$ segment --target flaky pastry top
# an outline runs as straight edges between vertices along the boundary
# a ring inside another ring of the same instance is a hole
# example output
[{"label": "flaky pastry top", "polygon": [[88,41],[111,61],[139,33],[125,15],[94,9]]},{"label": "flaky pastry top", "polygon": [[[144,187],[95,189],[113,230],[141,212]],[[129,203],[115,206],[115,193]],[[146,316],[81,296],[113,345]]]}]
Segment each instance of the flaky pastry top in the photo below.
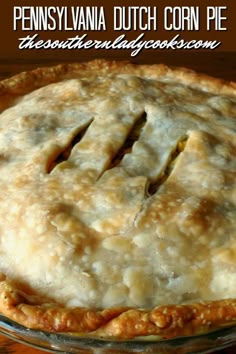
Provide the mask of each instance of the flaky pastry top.
[{"label": "flaky pastry top", "polygon": [[191,333],[197,328],[234,320],[236,316],[235,304],[236,226],[236,92],[235,85],[182,69],[175,69],[160,65],[147,66],[98,60],[84,64],[70,64],[23,73],[0,83],[0,231],[0,270],[3,274],[0,286],[0,310],[10,317],[30,327],[58,331],[91,332],[101,336],[128,337],[164,333],[168,336]]}]

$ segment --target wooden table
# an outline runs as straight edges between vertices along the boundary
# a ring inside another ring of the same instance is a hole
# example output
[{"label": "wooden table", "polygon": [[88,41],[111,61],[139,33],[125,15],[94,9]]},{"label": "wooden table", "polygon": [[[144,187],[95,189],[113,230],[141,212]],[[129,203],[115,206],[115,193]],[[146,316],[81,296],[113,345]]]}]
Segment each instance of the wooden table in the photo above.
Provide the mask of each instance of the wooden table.
[{"label": "wooden table", "polygon": [[[159,63],[164,63],[170,65],[183,66],[217,77],[236,82],[236,52],[209,52],[203,53],[199,52],[191,53],[185,53],[181,52],[171,53],[162,52],[155,54],[155,58],[150,52],[140,58],[137,58],[133,61],[137,63],[150,63],[154,62]],[[55,59],[42,59],[40,60],[23,58],[15,60],[13,59],[8,60],[0,58],[0,79],[4,79],[21,71],[30,70],[36,67],[56,64]],[[1,335],[0,336],[0,354],[41,354],[45,352],[15,342]],[[236,344],[235,346],[221,351],[217,351],[218,354],[236,354]],[[84,56],[80,57],[80,61],[88,60]],[[122,60],[124,59],[121,55],[115,59]],[[62,61],[72,61],[72,59],[68,59]]]}]

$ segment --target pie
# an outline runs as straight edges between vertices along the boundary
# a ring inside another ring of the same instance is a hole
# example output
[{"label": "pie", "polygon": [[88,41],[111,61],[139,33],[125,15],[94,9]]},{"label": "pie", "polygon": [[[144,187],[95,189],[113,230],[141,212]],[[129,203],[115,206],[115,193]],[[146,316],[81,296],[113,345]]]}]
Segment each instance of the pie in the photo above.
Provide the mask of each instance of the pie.
[{"label": "pie", "polygon": [[1,234],[0,257],[0,312],[27,327],[48,331],[86,334],[94,337],[126,339],[154,335],[164,338],[198,333],[236,322],[236,85],[180,68],[170,68],[163,65],[135,65],[123,62],[110,62],[103,59],[86,63],[61,65],[19,74],[0,83],[0,226]]}]

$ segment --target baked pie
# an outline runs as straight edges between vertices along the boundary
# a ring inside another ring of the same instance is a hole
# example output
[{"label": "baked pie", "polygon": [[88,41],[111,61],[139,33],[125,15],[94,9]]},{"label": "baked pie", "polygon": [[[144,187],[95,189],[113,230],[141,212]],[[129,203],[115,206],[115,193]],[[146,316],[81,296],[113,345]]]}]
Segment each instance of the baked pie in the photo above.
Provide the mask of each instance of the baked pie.
[{"label": "baked pie", "polygon": [[170,68],[163,65],[134,65],[127,63],[96,60],[88,63],[59,65],[51,68],[42,68],[15,76],[0,83],[0,189],[0,225],[1,235],[0,258],[0,312],[27,327],[49,331],[81,333],[96,337],[127,339],[143,336],[156,335],[166,338],[197,333],[236,321],[236,85],[205,76],[185,69]]}]

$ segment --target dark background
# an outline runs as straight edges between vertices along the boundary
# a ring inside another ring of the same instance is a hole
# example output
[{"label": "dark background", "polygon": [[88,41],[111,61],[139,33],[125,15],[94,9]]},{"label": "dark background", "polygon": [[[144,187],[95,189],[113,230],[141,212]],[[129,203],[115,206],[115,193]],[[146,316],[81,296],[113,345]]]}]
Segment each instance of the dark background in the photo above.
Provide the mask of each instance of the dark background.
[{"label": "dark background", "polygon": [[[138,63],[164,63],[169,65],[182,66],[186,67],[218,77],[223,78],[227,80],[236,81],[236,8],[234,0],[207,0],[203,1],[185,0],[180,1],[174,0],[165,1],[163,0],[156,1],[150,0],[143,1],[135,0],[110,0],[105,2],[100,0],[95,1],[89,0],[37,0],[33,1],[21,0],[8,0],[0,2],[0,79],[14,74],[23,70],[29,70],[37,66],[52,65],[61,62],[68,62],[85,61],[97,58],[103,58],[117,60],[126,60]],[[144,50],[134,58],[130,57],[130,50],[96,50],[92,49],[88,50],[42,50],[19,50],[18,46],[19,42],[18,38],[25,37],[29,34],[39,33],[40,38],[45,39],[60,40],[64,40],[68,37],[73,37],[78,34],[87,33],[90,39],[111,40],[124,33],[126,34],[129,40],[135,39],[142,32],[138,31],[113,31],[113,6],[157,6],[159,15],[158,31],[150,31],[145,33],[145,39],[163,40],[172,38],[178,33],[186,40],[215,40],[223,42],[220,46],[214,50],[166,50]],[[47,32],[13,30],[13,6],[32,6],[104,6],[106,16],[107,30],[99,32],[93,31],[78,32],[68,31],[45,31]],[[162,17],[164,6],[200,6],[200,31],[164,31]],[[222,24],[227,28],[227,31],[206,31],[206,6],[227,6],[227,10],[222,13],[228,17]]]},{"label": "dark background", "polygon": [[[105,2],[100,0],[95,1],[89,0],[37,0],[33,1],[21,0],[8,0],[0,2],[0,79],[11,75],[23,70],[29,70],[37,66],[52,65],[61,62],[68,62],[85,61],[97,58],[105,58],[111,60],[126,60],[138,63],[164,63],[169,65],[182,66],[186,67],[218,77],[223,78],[227,80],[236,81],[236,8],[234,0],[208,0],[202,1],[186,0],[179,1],[175,0],[167,1],[161,0],[157,1],[149,0],[144,1],[134,0],[110,0]],[[111,40],[124,33],[130,41],[136,38],[142,31],[113,31],[113,6],[157,6],[159,15],[158,31],[150,31],[145,33],[145,39],[163,40],[172,38],[178,33],[186,40],[215,40],[223,42],[220,46],[214,50],[166,50],[144,50],[134,58],[130,57],[130,50],[76,50],[42,50],[21,50],[18,48],[19,42],[18,38],[25,37],[29,34],[39,33],[40,38],[45,40],[49,39],[56,40],[64,40],[68,37],[73,37],[78,34],[87,33],[90,39]],[[104,6],[106,17],[107,30],[99,32],[93,31],[78,32],[68,31],[47,31],[43,32],[33,31],[23,31],[19,29],[13,32],[13,6],[39,6]],[[200,31],[163,31],[163,8],[166,6],[200,6]],[[206,31],[206,5],[211,6],[227,6],[227,10],[222,13],[228,17],[222,24],[227,28],[227,31]]]},{"label": "dark background", "polygon": [[[24,58],[28,59],[41,58],[47,58],[51,59],[57,55],[62,59],[68,60],[70,59],[79,60],[81,56],[103,56],[116,57],[117,55],[129,59],[131,54],[127,51],[103,50],[96,51],[92,49],[88,50],[18,50],[18,37],[24,37],[29,34],[39,33],[41,38],[45,39],[64,39],[80,34],[87,33],[91,39],[107,40],[116,38],[120,34],[125,33],[129,39],[135,39],[142,31],[113,31],[113,6],[157,6],[159,14],[159,26],[158,31],[150,31],[145,33],[145,39],[170,39],[179,33],[186,40],[194,39],[211,40],[216,40],[222,42],[221,46],[211,52],[219,51],[223,52],[236,51],[236,41],[234,36],[236,33],[236,8],[234,0],[207,0],[203,1],[185,0],[173,0],[169,1],[159,0],[154,1],[150,0],[143,1],[135,0],[124,1],[110,0],[105,2],[100,0],[93,1],[91,0],[83,1],[85,0],[37,0],[33,1],[21,0],[9,0],[0,2],[0,39],[1,43],[0,58]],[[94,31],[84,32],[47,31],[43,32],[25,31],[13,31],[13,6],[32,6],[104,6],[106,16],[107,30],[99,32]],[[163,26],[163,8],[166,6],[200,6],[200,13],[201,25],[199,31],[164,31]],[[224,27],[227,27],[227,31],[206,30],[206,6],[227,6],[227,10],[222,13],[227,16],[227,20],[223,22]],[[155,50],[155,55],[164,51],[168,52],[173,50]],[[145,54],[142,53],[138,56],[140,61]],[[196,51],[197,52],[206,50],[188,50],[188,52]],[[148,51],[149,55],[153,54]]]}]

